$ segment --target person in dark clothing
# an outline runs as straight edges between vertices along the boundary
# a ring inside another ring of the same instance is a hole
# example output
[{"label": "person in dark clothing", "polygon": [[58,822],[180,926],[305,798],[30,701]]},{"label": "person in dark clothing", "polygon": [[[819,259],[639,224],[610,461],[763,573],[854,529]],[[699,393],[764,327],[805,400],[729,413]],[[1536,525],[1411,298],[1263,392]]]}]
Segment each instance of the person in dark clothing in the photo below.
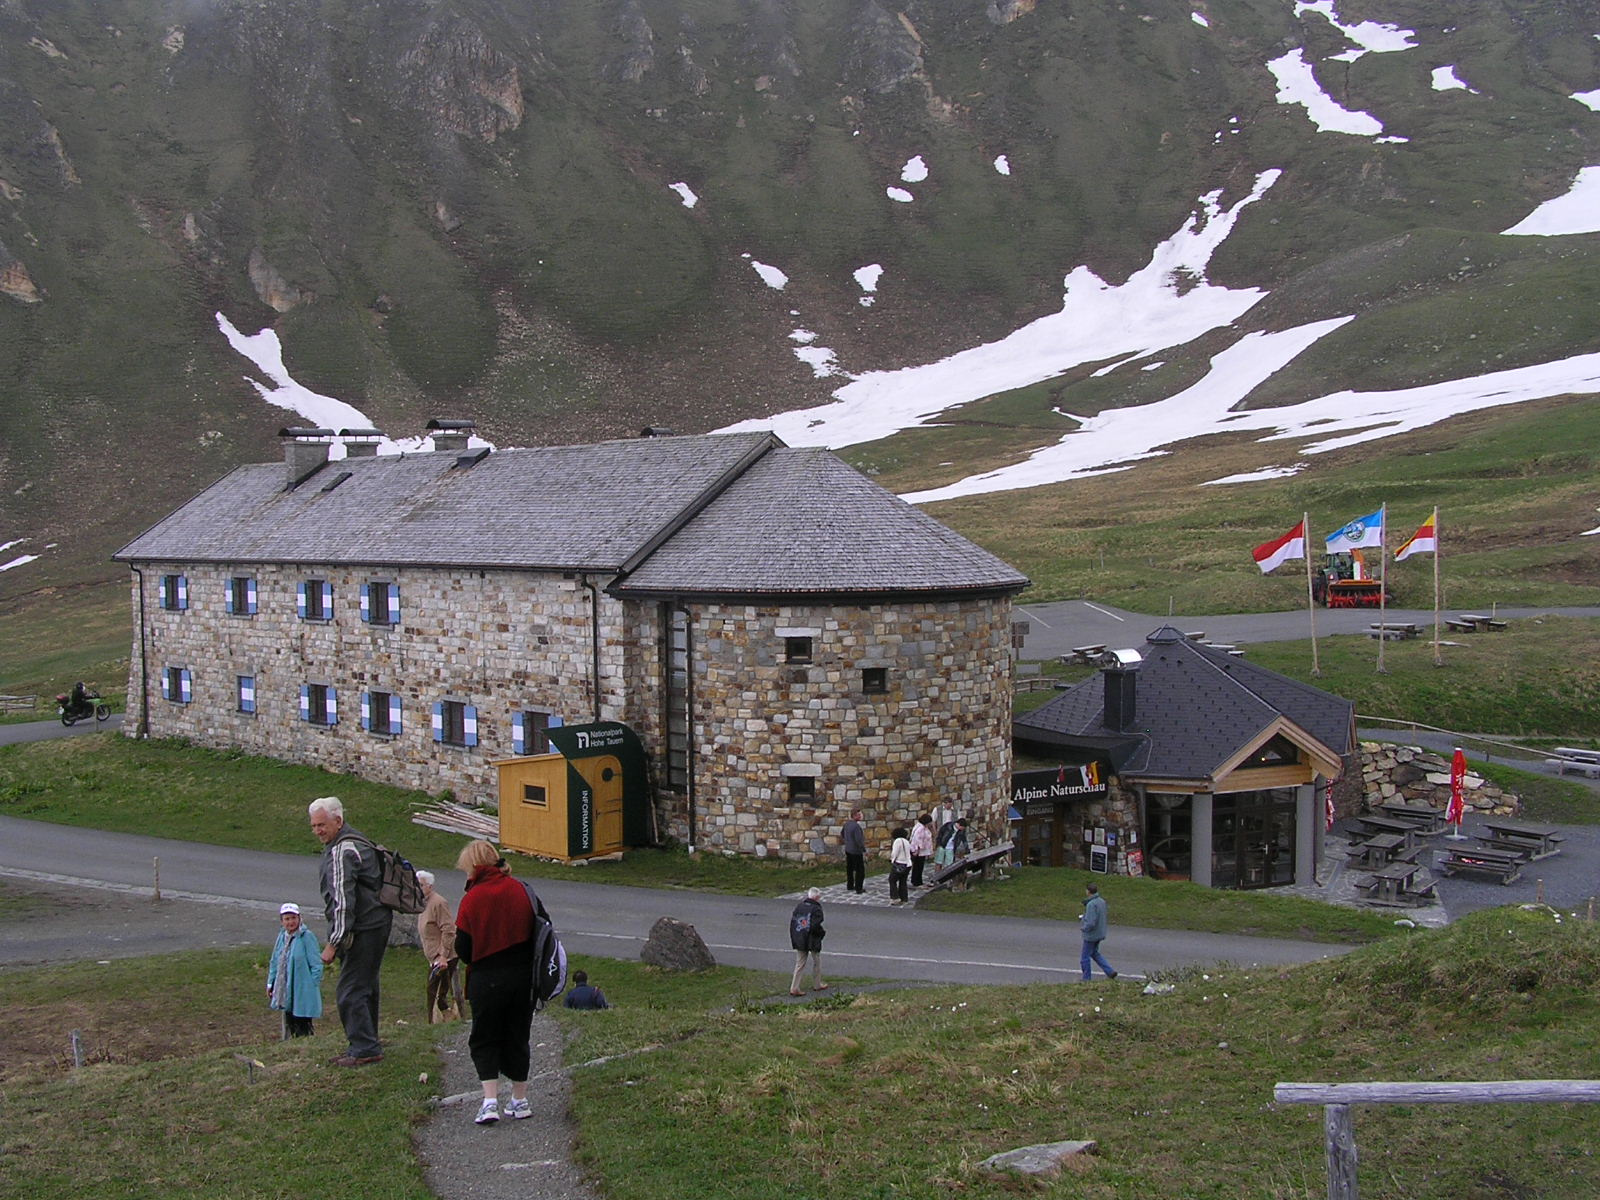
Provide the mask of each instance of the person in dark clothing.
[{"label": "person in dark clothing", "polygon": [[826,990],[830,985],[822,981],[820,959],[825,934],[819,888],[812,887],[792,912],[790,924],[791,944],[796,953],[796,962],[791,983],[790,996],[803,996],[802,979],[809,960],[812,977],[812,990]]},{"label": "person in dark clothing", "polygon": [[864,886],[866,843],[861,820],[863,813],[859,809],[852,812],[851,818],[843,826],[841,840],[846,862],[847,890],[858,893],[864,893]]},{"label": "person in dark clothing", "polygon": [[456,866],[469,876],[457,914],[455,948],[458,959],[467,967],[466,992],[473,1018],[468,1047],[482,1087],[482,1101],[474,1122],[491,1125],[499,1120],[499,1080],[502,1073],[512,1082],[512,1096],[505,1108],[505,1115],[516,1120],[533,1116],[527,1096],[533,1000],[534,912],[526,889],[513,878],[498,850],[488,841],[474,840],[461,851]]},{"label": "person in dark clothing", "polygon": [[323,846],[320,879],[330,933],[320,955],[325,965],[339,959],[341,966],[336,988],[336,1004],[348,1042],[347,1050],[330,1061],[337,1066],[354,1067],[381,1061],[382,1050],[378,1035],[381,967],[388,942],[393,912],[377,900],[381,870],[374,843],[345,824],[342,803],[333,796],[315,799],[308,807],[311,829]]},{"label": "person in dark clothing", "polygon": [[602,1010],[610,1007],[602,990],[589,984],[586,972],[579,970],[574,973],[573,978],[574,987],[567,993],[564,1001],[565,1007],[573,1009]]}]

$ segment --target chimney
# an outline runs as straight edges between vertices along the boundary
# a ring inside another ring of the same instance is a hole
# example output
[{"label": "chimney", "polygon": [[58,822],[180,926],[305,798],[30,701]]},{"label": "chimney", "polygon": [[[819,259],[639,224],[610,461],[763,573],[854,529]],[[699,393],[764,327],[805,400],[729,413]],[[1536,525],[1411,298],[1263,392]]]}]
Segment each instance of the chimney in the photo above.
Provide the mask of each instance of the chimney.
[{"label": "chimney", "polygon": [[1104,688],[1104,726],[1114,732],[1128,732],[1133,730],[1137,716],[1136,697],[1136,680],[1141,657],[1134,650],[1117,650],[1109,653],[1115,662],[1102,669]]},{"label": "chimney", "polygon": [[295,487],[327,463],[332,439],[335,435],[333,429],[314,427],[287,427],[279,430],[279,435],[284,441],[287,476],[286,490]]},{"label": "chimney", "polygon": [[475,431],[475,422],[470,420],[429,419],[426,429],[432,438],[434,451],[461,451],[467,449],[470,438]]},{"label": "chimney", "polygon": [[372,457],[376,456],[383,435],[376,429],[370,428],[360,429],[344,428],[339,431],[339,435],[345,445],[346,457],[350,459]]}]

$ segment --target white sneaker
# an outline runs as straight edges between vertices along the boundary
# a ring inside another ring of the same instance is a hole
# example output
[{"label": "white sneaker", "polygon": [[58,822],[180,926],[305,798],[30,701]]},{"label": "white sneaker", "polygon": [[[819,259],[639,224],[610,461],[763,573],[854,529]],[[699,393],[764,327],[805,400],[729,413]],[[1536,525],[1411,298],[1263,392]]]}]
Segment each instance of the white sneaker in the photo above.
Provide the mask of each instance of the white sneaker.
[{"label": "white sneaker", "polygon": [[498,1105],[496,1099],[485,1099],[482,1103],[475,1119],[475,1123],[482,1125],[496,1123],[499,1119]]},{"label": "white sneaker", "polygon": [[505,1115],[510,1118],[519,1120],[531,1118],[532,1114],[531,1105],[527,1099],[518,1099],[512,1098],[505,1107]]}]

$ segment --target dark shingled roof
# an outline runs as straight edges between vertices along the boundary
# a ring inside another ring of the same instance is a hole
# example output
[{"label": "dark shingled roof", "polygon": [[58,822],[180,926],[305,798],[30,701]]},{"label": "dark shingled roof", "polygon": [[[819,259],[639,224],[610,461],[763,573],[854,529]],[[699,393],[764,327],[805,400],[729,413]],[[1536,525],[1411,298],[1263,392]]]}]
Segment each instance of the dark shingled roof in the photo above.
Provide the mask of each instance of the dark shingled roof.
[{"label": "dark shingled roof", "polygon": [[1019,591],[1029,581],[1012,567],[865,477],[825,450],[782,447],[764,456],[613,590],[619,594],[823,594],[866,591],[885,592]]},{"label": "dark shingled roof", "polygon": [[242,466],[194,498],[113,555],[118,561],[147,561],[516,568],[623,573],[619,594],[1018,591],[1028,580],[1011,568],[822,450],[790,450],[768,433],[630,439],[588,445],[495,451],[478,458],[445,452],[335,460],[290,489],[284,463]]},{"label": "dark shingled roof", "polygon": [[1165,625],[1147,636],[1143,662],[1133,669],[1136,701],[1132,731],[1112,730],[1105,725],[1105,681],[1100,673],[1077,684],[1038,710],[1015,718],[1014,729],[1020,739],[1104,749],[1122,775],[1182,779],[1207,779],[1242,749],[1256,740],[1280,715],[1338,756],[1351,752],[1354,703],[1189,639],[1180,631]]}]

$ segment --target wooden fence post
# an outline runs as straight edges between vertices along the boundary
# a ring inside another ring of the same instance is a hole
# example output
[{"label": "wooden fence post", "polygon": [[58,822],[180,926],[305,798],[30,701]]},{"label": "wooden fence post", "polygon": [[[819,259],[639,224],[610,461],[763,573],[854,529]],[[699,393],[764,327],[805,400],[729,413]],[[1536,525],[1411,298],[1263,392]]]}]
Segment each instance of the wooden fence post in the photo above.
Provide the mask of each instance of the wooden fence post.
[{"label": "wooden fence post", "polygon": [[1357,1178],[1358,1153],[1354,1137],[1350,1108],[1347,1104],[1328,1104],[1324,1109],[1327,1174],[1327,1200],[1358,1200],[1359,1192]]}]

